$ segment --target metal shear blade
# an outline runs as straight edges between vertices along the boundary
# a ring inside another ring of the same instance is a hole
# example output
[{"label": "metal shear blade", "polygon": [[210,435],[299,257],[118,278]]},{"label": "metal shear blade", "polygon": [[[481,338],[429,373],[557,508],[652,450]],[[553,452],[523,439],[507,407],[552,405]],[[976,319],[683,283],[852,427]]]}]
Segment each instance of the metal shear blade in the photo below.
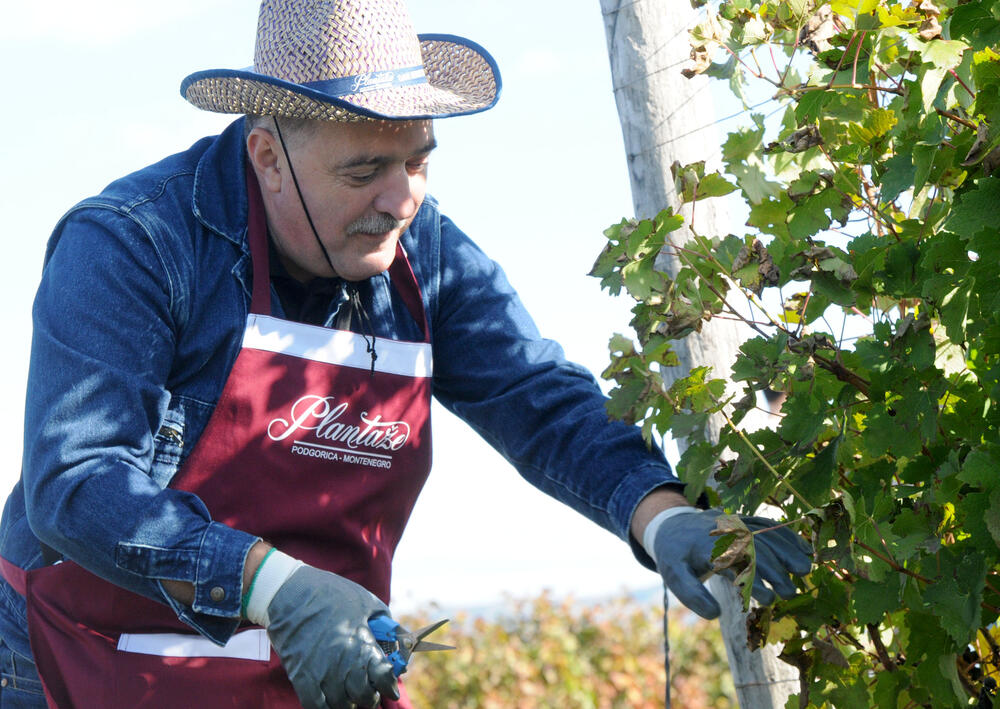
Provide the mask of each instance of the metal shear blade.
[{"label": "metal shear blade", "polygon": [[401,652],[407,660],[412,653],[417,652],[424,652],[450,650],[454,650],[456,647],[447,645],[425,641],[423,639],[449,621],[449,619],[443,619],[439,621],[415,631],[399,632],[397,636]]}]

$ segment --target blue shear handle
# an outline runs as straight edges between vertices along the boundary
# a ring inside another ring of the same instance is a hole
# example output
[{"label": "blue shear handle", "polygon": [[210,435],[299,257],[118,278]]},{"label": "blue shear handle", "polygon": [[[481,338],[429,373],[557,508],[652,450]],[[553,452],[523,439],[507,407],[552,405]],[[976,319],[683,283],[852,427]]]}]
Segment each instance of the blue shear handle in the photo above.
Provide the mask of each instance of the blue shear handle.
[{"label": "blue shear handle", "polygon": [[388,615],[382,614],[369,619],[368,624],[376,640],[380,645],[387,658],[392,663],[394,675],[398,677],[407,670],[407,663],[403,658],[399,650],[397,633],[401,626]]},{"label": "blue shear handle", "polygon": [[396,642],[397,638],[397,631],[401,626],[390,616],[384,613],[373,617],[368,621],[369,626],[376,640],[380,642]]}]

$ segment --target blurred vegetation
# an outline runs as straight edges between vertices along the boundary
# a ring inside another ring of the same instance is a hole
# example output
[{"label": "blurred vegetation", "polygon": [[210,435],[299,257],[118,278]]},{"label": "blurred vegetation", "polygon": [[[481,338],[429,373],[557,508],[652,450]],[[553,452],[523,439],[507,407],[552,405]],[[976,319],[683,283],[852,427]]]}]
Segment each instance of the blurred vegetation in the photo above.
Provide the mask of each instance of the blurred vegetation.
[{"label": "blurred vegetation", "polygon": [[[432,639],[458,647],[455,651],[417,655],[403,679],[417,709],[450,709],[571,708],[588,709],[655,707],[664,705],[665,672],[663,658],[663,610],[661,602],[619,598],[598,604],[585,604],[571,598],[557,600],[546,593],[535,599],[508,600],[492,617],[475,617],[459,613]],[[689,709],[736,707],[734,693],[718,623],[702,621],[680,607],[670,609],[672,705]],[[400,619],[405,627],[416,628],[438,619],[441,612],[431,609]]]}]

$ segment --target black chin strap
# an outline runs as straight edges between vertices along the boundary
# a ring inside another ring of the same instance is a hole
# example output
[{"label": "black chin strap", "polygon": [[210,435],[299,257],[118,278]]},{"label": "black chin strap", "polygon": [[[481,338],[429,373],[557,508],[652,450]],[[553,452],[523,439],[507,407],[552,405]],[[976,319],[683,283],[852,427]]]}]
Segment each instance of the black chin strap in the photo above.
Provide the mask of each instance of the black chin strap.
[{"label": "black chin strap", "polygon": [[[313,220],[304,200],[291,159],[284,140],[277,117],[272,116],[281,148],[286,158],[295,189],[312,232],[332,272],[336,277],[337,272],[323,243],[319,236]],[[371,355],[371,376],[375,374],[375,364],[378,356],[375,348],[376,339],[369,316],[362,304],[356,286],[352,284],[349,287],[351,305],[359,314],[362,330],[362,336],[365,340],[366,350]],[[370,335],[371,343],[367,342]],[[368,332],[367,337],[364,330]]]},{"label": "black chin strap", "polygon": [[319,236],[310,213],[305,203],[293,165],[282,134],[277,116],[272,116],[279,142],[288,164],[290,173],[298,196],[309,225],[320,248],[329,266],[335,275],[337,275],[336,270],[324,245]]}]

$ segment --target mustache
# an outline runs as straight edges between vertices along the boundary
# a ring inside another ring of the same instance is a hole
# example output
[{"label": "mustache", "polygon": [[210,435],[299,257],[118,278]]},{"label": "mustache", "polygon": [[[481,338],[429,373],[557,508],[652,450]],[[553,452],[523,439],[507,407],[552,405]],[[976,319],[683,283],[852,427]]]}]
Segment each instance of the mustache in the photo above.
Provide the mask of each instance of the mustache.
[{"label": "mustache", "polygon": [[351,235],[360,233],[367,234],[383,234],[398,229],[403,229],[407,224],[406,220],[398,220],[391,216],[385,213],[376,213],[376,214],[364,216],[350,223],[346,228],[346,234]]}]

